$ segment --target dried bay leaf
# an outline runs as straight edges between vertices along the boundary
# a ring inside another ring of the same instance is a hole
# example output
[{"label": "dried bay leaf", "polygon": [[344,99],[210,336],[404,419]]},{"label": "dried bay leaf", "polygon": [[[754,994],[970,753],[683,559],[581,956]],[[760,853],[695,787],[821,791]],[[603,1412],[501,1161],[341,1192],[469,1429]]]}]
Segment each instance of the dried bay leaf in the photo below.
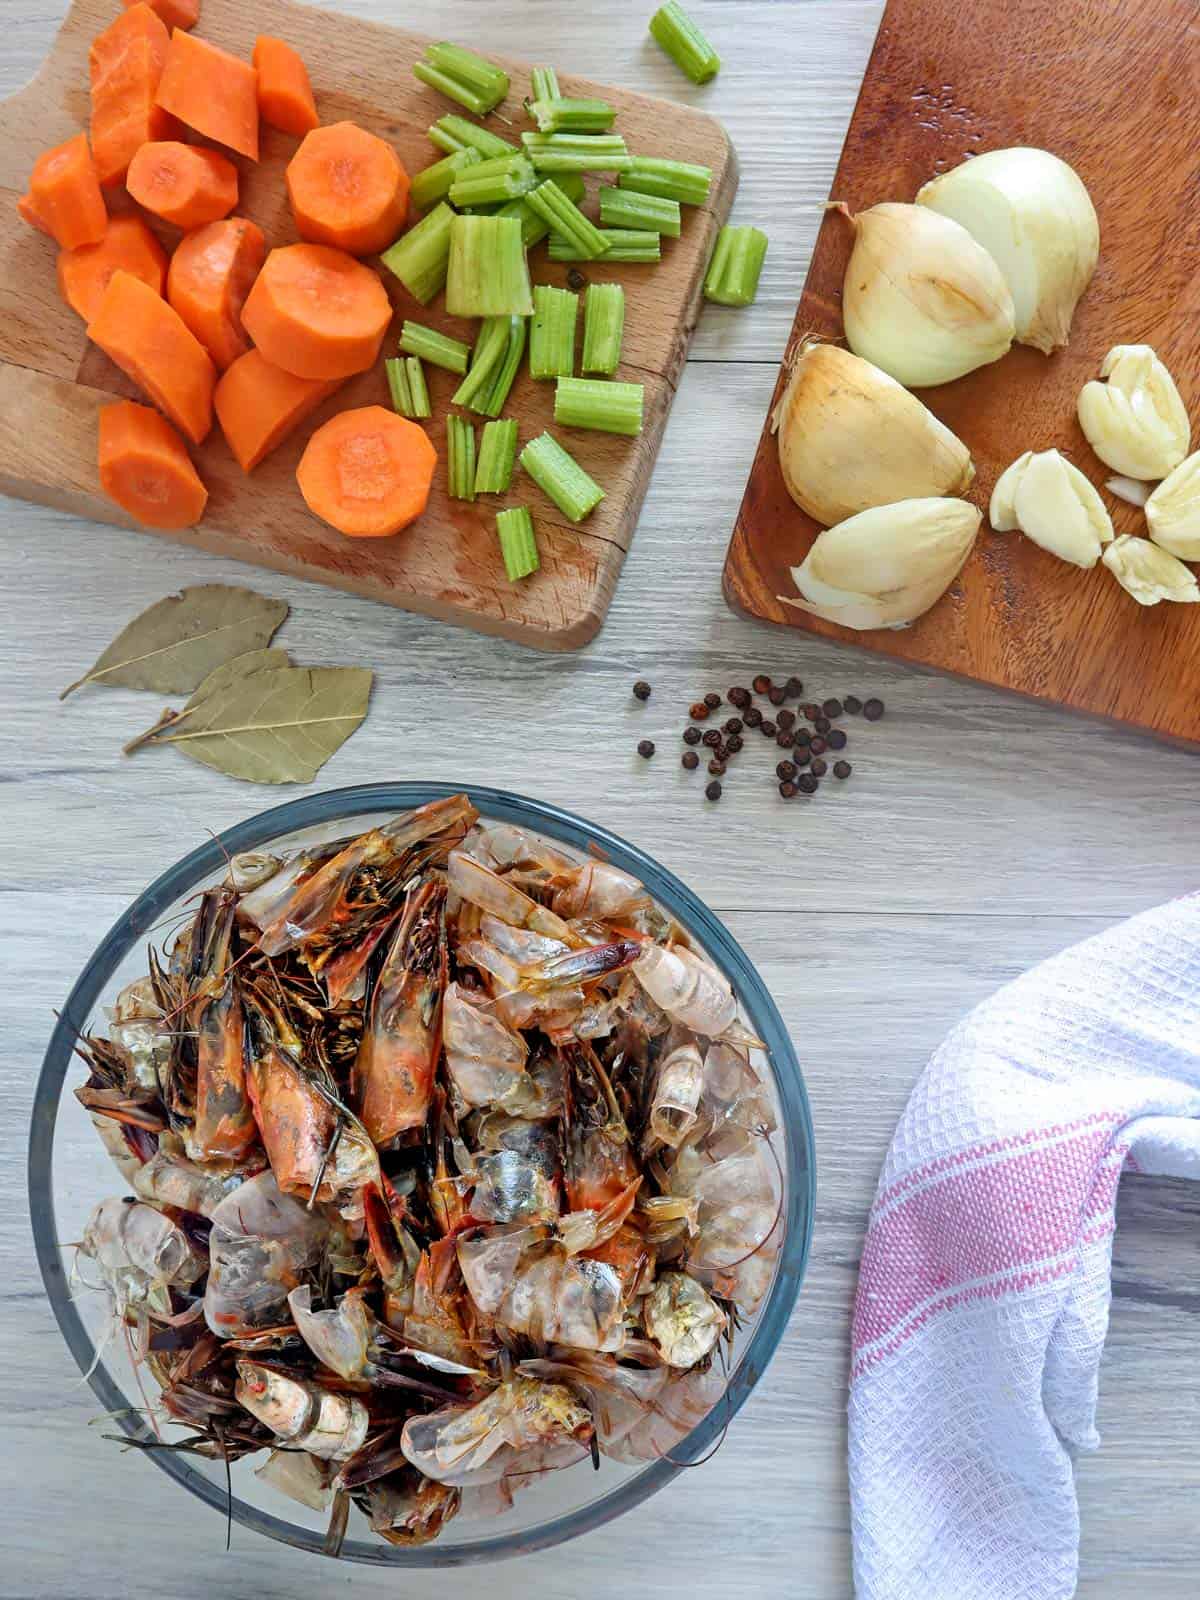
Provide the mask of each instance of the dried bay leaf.
[{"label": "dried bay leaf", "polygon": [[151,690],[164,693],[191,693],[218,667],[236,657],[265,647],[288,614],[287,604],[236,586],[206,585],[190,588],[156,603],[129,623],[83,677],[62,692],[61,699],[87,682]]},{"label": "dried bay leaf", "polygon": [[321,767],[359,725],[366,713],[374,674],[369,669],[288,667],[256,672],[214,692],[188,713],[186,726],[180,732],[166,732],[153,742],[175,745],[185,756],[233,777],[260,783],[299,783],[311,781]]},{"label": "dried bay leaf", "polygon": [[139,748],[154,741],[168,728],[174,728],[211,694],[257,672],[291,666],[291,660],[286,650],[276,647],[246,652],[214,669],[193,692],[182,711],[167,708],[153,725],[124,746],[123,753],[129,755]]}]

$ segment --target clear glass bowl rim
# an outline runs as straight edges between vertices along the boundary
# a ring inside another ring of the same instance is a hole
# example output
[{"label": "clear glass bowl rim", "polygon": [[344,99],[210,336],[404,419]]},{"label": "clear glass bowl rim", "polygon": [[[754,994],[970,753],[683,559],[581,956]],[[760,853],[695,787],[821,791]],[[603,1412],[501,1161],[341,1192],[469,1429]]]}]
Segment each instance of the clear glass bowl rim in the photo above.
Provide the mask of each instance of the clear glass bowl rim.
[{"label": "clear glass bowl rim", "polygon": [[[752,1027],[767,1045],[782,1116],[788,1190],[783,1247],[771,1291],[724,1399],[667,1457],[653,1463],[594,1502],[529,1529],[503,1533],[457,1548],[436,1543],[407,1549],[346,1538],[339,1558],[382,1567],[450,1567],[532,1553],[593,1530],[640,1503],[712,1448],[755,1386],[779,1344],[800,1289],[811,1243],[816,1182],[813,1127],[805,1085],[790,1038],[771,996],[749,959],[722,923],[685,884],[635,846],[568,811],[524,796],[467,783],[392,782],[338,788],[285,803],[254,815],[190,852],[143,891],[105,936],[79,976],[55,1024],[34,1095],[28,1155],[28,1187],[35,1251],[48,1298],[67,1346],[106,1412],[132,1437],[151,1437],[141,1420],[123,1411],[128,1399],[110,1376],[74,1306],[63,1268],[53,1204],[52,1159],[58,1106],[72,1060],[76,1029],[91,1017],[108,981],[129,952],[183,894],[220,871],[229,855],[264,847],[288,833],[366,814],[402,810],[465,791],[486,817],[532,828],[578,850],[591,849],[632,874],[699,940],[733,983]],[[233,1497],[232,1516],[240,1525],[294,1547],[323,1555],[323,1534],[277,1518]],[[225,1492],[177,1452],[153,1451],[154,1464],[225,1517],[230,1508]]]}]

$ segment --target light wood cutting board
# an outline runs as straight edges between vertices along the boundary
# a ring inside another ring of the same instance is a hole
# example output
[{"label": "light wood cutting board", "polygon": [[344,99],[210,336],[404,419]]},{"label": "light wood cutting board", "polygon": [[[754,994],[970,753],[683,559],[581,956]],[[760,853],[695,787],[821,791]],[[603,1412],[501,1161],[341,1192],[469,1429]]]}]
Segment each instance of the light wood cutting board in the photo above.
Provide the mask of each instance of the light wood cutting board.
[{"label": "light wood cutting board", "polygon": [[[564,94],[600,96],[614,103],[630,150],[705,163],[714,173],[708,206],[684,209],[683,238],[665,241],[661,264],[579,268],[588,279],[623,282],[628,303],[620,378],[646,384],[646,430],[637,440],[563,429],[560,436],[608,495],[583,526],[573,527],[519,469],[510,494],[464,504],[445,493],[444,418],[457,378],[428,368],[435,417],[429,426],[441,458],[428,511],[416,525],[392,540],[349,541],[309,514],[295,484],[295,466],[311,430],[341,408],[388,401],[381,365],[347,384],[249,477],[241,473],[216,428],[196,456],[211,497],[202,526],[171,538],[552,651],[579,647],[600,628],[630,543],[701,302],[702,279],[716,232],[727,217],[737,182],[736,160],[721,124],[703,113],[559,73]],[[86,126],[89,110],[87,54],[91,39],[114,19],[119,0],[74,0],[49,57],[34,81],[0,105],[0,491],[118,525],[134,525],[99,492],[95,463],[96,411],[114,394],[136,396],[134,387],[86,338],[83,324],[56,294],[54,243],[20,223],[14,207],[38,153]],[[407,31],[281,0],[204,0],[198,34],[248,60],[258,33],[278,34],[297,48],[310,68],[322,121],[353,120],[392,142],[411,174],[440,156],[425,136],[431,121],[459,108],[415,80],[410,69],[428,41]],[[297,141],[264,126],[260,163],[236,159],[243,179],[239,212],[260,223],[271,245],[295,241],[282,175]],[[495,510],[519,502],[531,506],[538,531],[543,567],[532,579],[514,586],[505,579],[494,532]],[[522,444],[552,424],[553,383],[534,383],[523,369],[505,412],[518,418]],[[476,323],[456,323],[435,306],[423,309],[385,272],[397,311],[388,353],[405,315],[471,340]],[[513,84],[496,130],[515,141],[526,122],[520,107],[529,90],[529,66],[505,60]],[[530,254],[534,280],[566,285],[569,266],[548,261],[544,243]],[[80,532],[80,560],[91,559],[94,536]],[[527,43],[537,48],[532,18]]]},{"label": "light wood cutting board", "polygon": [[[1076,398],[1113,344],[1148,342],[1156,348],[1176,378],[1200,442],[1200,141],[1195,109],[1200,85],[1195,0],[972,0],[889,0],[831,192],[855,211],[883,200],[912,200],[923,181],[975,152],[1019,144],[1041,145],[1072,163],[1088,185],[1101,220],[1100,268],[1076,314],[1069,348],[1048,358],[1018,345],[1001,362],[920,396],[970,447],[978,473],[969,497],[986,508],[995,479],[1023,450],[1059,447],[1100,487],[1111,472],[1091,452],[1075,418]],[[1143,728],[1178,742],[1200,743],[1200,605],[1137,606],[1103,567],[1081,574],[1014,533],[993,535],[985,521],[976,552],[951,593],[907,631],[858,634],[807,616],[777,599],[796,590],[788,569],[800,562],[819,530],[785,492],[768,414],[727,557],[724,589],[731,604],[747,613]],[[824,220],[788,347],[789,355],[806,334],[841,339],[841,287],[851,242],[846,224],[832,213]],[[1142,513],[1105,494],[1118,533],[1145,533]]]}]

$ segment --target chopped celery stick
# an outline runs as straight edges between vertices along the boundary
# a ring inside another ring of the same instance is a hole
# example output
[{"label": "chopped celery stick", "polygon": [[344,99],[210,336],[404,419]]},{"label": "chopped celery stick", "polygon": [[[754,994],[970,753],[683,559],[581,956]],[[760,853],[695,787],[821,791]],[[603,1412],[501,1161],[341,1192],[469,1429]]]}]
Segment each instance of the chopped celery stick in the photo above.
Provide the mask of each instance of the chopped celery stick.
[{"label": "chopped celery stick", "polygon": [[451,414],[446,418],[447,450],[447,484],[449,497],[473,502],[475,496],[475,427],[470,420]]},{"label": "chopped celery stick", "polygon": [[696,84],[706,83],[716,75],[721,67],[720,58],[698,26],[674,0],[668,0],[650,19],[649,32],[656,42],[680,69]]},{"label": "chopped celery stick", "polygon": [[[603,257],[604,263],[658,262],[661,254],[659,233],[637,230],[611,229],[599,230],[606,246]],[[593,259],[575,248],[572,242],[554,233],[549,240],[549,256],[551,260],[564,262]]]},{"label": "chopped celery stick", "polygon": [[623,334],[625,304],[623,287],[617,283],[589,284],[585,300],[584,334],[581,369],[585,373],[613,374],[619,364]]},{"label": "chopped celery stick", "polygon": [[608,102],[596,99],[535,98],[526,107],[541,133],[608,133],[616,119],[616,109]]},{"label": "chopped celery stick", "polygon": [[554,418],[560,425],[632,436],[642,433],[644,389],[642,384],[567,376],[559,378],[556,388]]},{"label": "chopped celery stick", "polygon": [[509,319],[505,317],[489,317],[482,322],[472,353],[470,369],[453,396],[453,403],[468,409],[479,409],[478,401],[490,395],[491,385],[507,352],[509,339]]},{"label": "chopped celery stick", "polygon": [[563,447],[548,433],[543,433],[525,446],[520,455],[520,464],[538,486],[572,522],[581,522],[604,497],[604,492]]},{"label": "chopped celery stick", "polygon": [[531,69],[531,100],[536,101],[546,99],[556,99],[561,96],[555,69],[548,66],[536,66]]},{"label": "chopped celery stick", "polygon": [[505,315],[530,315],[533,309],[530,280],[519,220],[509,217],[456,215],[450,224],[448,269],[446,283],[446,309],[451,316],[486,317]]},{"label": "chopped celery stick", "polygon": [[400,415],[407,418],[412,416],[412,399],[404,359],[397,357],[385,359],[384,365],[386,377],[394,410]]},{"label": "chopped celery stick", "polygon": [[601,232],[566,195],[553,179],[547,179],[526,196],[528,205],[548,222],[552,235],[552,247],[555,239],[566,240],[577,253],[569,259],[593,259],[605,253],[607,247],[605,239]]},{"label": "chopped celery stick", "polygon": [[601,186],[599,192],[601,224],[616,228],[653,231],[672,237],[679,237],[681,233],[681,215],[679,202],[609,186]]},{"label": "chopped celery stick", "polygon": [[506,345],[491,382],[470,404],[469,408],[489,417],[498,418],[506,403],[526,348],[528,319],[521,315],[495,319],[506,326]]},{"label": "chopped celery stick", "polygon": [[421,304],[428,304],[446,283],[450,251],[451,229],[456,215],[448,204],[441,202],[382,255],[382,262],[405,286]]},{"label": "chopped celery stick", "polygon": [[499,204],[524,194],[536,186],[538,179],[528,159],[518,153],[483,161],[472,167],[453,183],[449,193],[450,203],[460,208]]},{"label": "chopped celery stick", "polygon": [[579,297],[572,291],[538,284],[533,290],[534,309],[530,339],[529,374],[535,379],[548,379],[572,375],[574,368],[574,350]]},{"label": "chopped celery stick", "polygon": [[[523,243],[527,250],[546,237],[551,230],[550,222],[527,204],[527,197],[520,197],[499,208],[494,214],[501,216],[514,216],[521,222]],[[585,191],[584,181],[578,173],[562,173],[554,180],[561,191],[568,199],[577,204],[583,198]]]},{"label": "chopped celery stick", "polygon": [[617,134],[550,134],[525,132],[520,135],[526,152],[538,172],[625,171],[632,165],[633,158],[629,155],[623,137]]},{"label": "chopped celery stick", "polygon": [[482,159],[477,151],[465,147],[451,153],[420,172],[413,178],[410,193],[411,202],[417,210],[424,212],[446,198],[451,185],[467,166],[477,163]]},{"label": "chopped celery stick", "polygon": [[507,492],[511,484],[515,462],[518,437],[518,426],[515,419],[505,418],[486,422],[477,451],[475,494]]},{"label": "chopped celery stick", "polygon": [[729,306],[745,307],[754,301],[768,244],[767,235],[753,226],[725,226],[720,230],[704,284],[704,296],[711,301]]},{"label": "chopped celery stick", "polygon": [[427,47],[424,58],[413,65],[413,72],[418,79],[445,94],[478,115],[484,115],[494,109],[508,94],[509,82],[507,74],[477,54],[446,42],[438,42]]},{"label": "chopped celery stick", "polygon": [[526,507],[513,507],[497,513],[496,527],[506,574],[511,582],[517,582],[539,569],[540,563],[531,515]]},{"label": "chopped celery stick", "polygon": [[635,156],[630,168],[620,173],[618,183],[621,188],[677,201],[681,204],[700,205],[707,199],[712,177],[711,169],[706,166],[651,157]]},{"label": "chopped celery stick", "polygon": [[404,353],[422,358],[432,364],[460,375],[467,373],[471,347],[464,342],[443,334],[414,321],[406,320],[402,326],[399,348]]},{"label": "chopped celery stick", "polygon": [[429,419],[432,414],[429,396],[422,366],[419,358],[410,355],[405,358],[404,363],[412,409],[410,415],[418,419]]},{"label": "chopped celery stick", "polygon": [[446,114],[428,129],[428,136],[437,147],[450,152],[470,148],[475,149],[484,160],[518,152],[518,147],[503,138],[456,114]]}]

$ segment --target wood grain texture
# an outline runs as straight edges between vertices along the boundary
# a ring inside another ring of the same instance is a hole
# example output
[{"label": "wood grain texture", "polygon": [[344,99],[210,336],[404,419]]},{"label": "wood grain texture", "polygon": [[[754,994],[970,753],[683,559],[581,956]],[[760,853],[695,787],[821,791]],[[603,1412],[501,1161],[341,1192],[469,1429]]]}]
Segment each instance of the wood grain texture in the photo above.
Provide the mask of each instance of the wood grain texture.
[{"label": "wood grain texture", "polygon": [[[1200,157],[1191,106],[1198,79],[1191,0],[1028,0],[981,0],[964,27],[954,0],[890,0],[830,194],[858,210],[883,200],[912,200],[923,181],[979,151],[1019,144],[1043,145],[1073,164],[1089,187],[1101,219],[1101,264],[1075,318],[1069,348],[1048,359],[1026,346],[952,384],[920,392],[922,400],[970,446],[978,473],[969,498],[986,508],[995,479],[1022,451],[1060,447],[1100,488],[1111,472],[1090,450],[1074,416],[1077,395],[1115,343],[1151,342],[1169,366],[1194,414],[1200,417],[1200,284],[1194,275],[1200,224],[1194,200]],[[1082,574],[1016,534],[993,535],[985,521],[976,552],[947,596],[908,630],[853,636],[862,647],[1131,724],[1168,738],[1200,744],[1200,606],[1139,607],[1101,566]],[[781,602],[796,589],[790,575],[820,530],[788,497],[768,419],[734,529],[723,583],[731,604],[769,621],[844,640],[849,632]],[[788,347],[789,357],[806,334],[841,339],[841,291],[852,231],[832,213],[823,223]],[[1146,531],[1142,513],[1106,494],[1118,534]],[[1113,95],[1113,84],[1137,82],[1139,93]]]},{"label": "wood grain texture", "polygon": [[[196,457],[210,496],[203,524],[170,538],[549,650],[572,650],[601,627],[633,534],[699,308],[703,275],[716,231],[729,212],[738,177],[731,145],[719,122],[702,112],[563,74],[563,92],[609,98],[631,149],[702,162],[714,170],[709,203],[687,210],[682,238],[667,242],[658,266],[580,264],[584,277],[626,286],[627,324],[620,377],[646,385],[645,426],[639,439],[561,429],[567,446],[606,491],[606,498],[583,526],[573,526],[521,472],[508,495],[467,503],[449,499],[445,478],[444,417],[458,379],[431,368],[432,436],[441,458],[428,511],[402,538],[349,541],[308,512],[295,484],[295,467],[313,428],[343,408],[389,401],[381,363],[348,383],[248,477],[240,471],[216,427]],[[83,325],[56,294],[53,243],[20,223],[13,206],[37,154],[88,120],[87,48],[112,15],[109,0],[74,0],[49,57],[30,84],[0,105],[0,486],[9,494],[127,527],[134,524],[99,491],[95,466],[96,411],[115,394],[136,397],[138,390],[86,336]],[[411,75],[426,40],[420,35],[280,0],[263,0],[250,9],[231,0],[206,0],[200,30],[206,39],[247,58],[260,31],[285,37],[309,62],[323,121],[352,120],[389,140],[412,173],[438,158],[425,130],[452,105]],[[297,141],[264,126],[260,162],[240,160],[240,211],[260,224],[273,246],[296,238],[282,177]],[[495,534],[495,510],[519,502],[533,509],[542,560],[538,574],[517,587],[506,581]],[[534,382],[523,369],[506,410],[518,418],[522,444],[552,424],[554,384]],[[407,315],[470,339],[473,327],[417,304],[389,273],[383,274],[396,311],[388,349]],[[521,123],[520,102],[528,93],[528,66],[504,57],[513,85],[503,114]],[[548,261],[544,243],[531,254],[535,280],[565,284],[570,267]],[[169,248],[179,231],[159,229]]]}]

